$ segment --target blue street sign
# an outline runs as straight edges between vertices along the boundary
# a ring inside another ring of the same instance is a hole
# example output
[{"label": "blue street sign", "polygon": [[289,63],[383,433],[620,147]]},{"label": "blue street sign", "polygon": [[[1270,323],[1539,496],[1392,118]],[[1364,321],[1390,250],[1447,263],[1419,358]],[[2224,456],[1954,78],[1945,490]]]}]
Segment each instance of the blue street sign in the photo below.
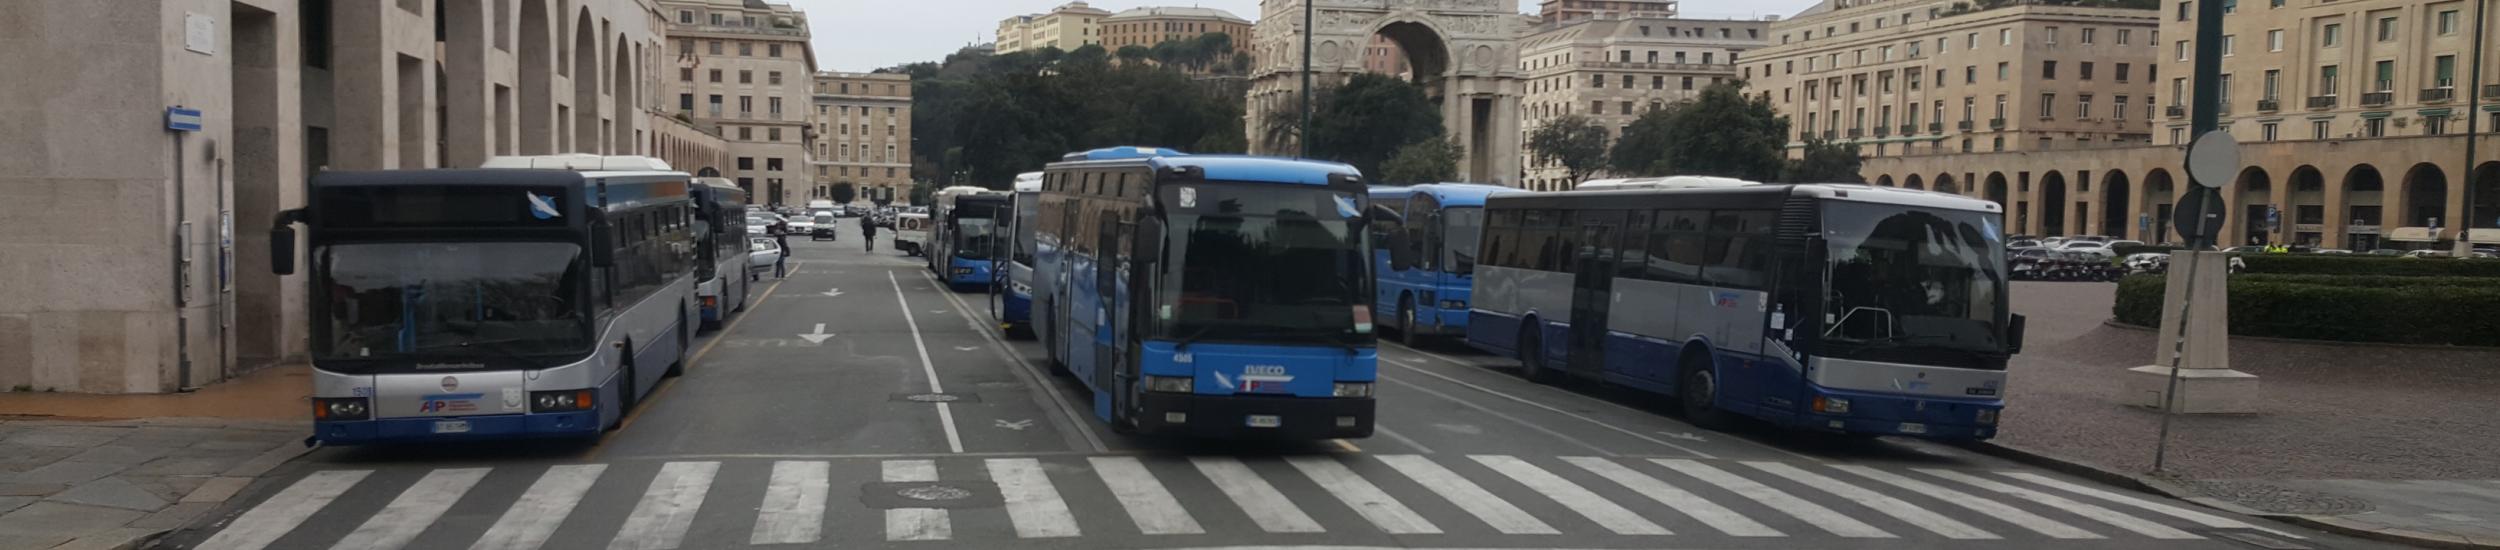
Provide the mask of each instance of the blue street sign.
[{"label": "blue street sign", "polygon": [[169,131],[184,132],[197,132],[203,128],[203,116],[201,111],[177,106],[167,108],[165,113],[166,127]]},{"label": "blue street sign", "polygon": [[2149,230],[2152,222],[2150,214],[2139,214],[2139,230]]}]

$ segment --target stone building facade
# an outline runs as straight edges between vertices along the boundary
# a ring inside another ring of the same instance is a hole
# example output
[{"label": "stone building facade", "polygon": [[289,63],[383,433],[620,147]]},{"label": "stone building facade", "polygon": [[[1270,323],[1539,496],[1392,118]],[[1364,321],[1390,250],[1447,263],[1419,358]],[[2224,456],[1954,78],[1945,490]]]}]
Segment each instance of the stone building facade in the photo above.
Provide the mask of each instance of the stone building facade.
[{"label": "stone building facade", "polygon": [[[1740,54],[1764,46],[1768,23],[1757,21],[1623,17],[1604,13],[1569,19],[1567,23],[1545,25],[1521,42],[1520,68],[1527,72],[1521,142],[1552,119],[1568,115],[1584,115],[1617,138],[1642,114],[1697,95],[1707,86],[1737,78]],[[1523,147],[1518,153],[1526,172],[1520,186],[1532,190],[1566,190],[1575,185],[1562,165],[1538,161],[1533,149]]]},{"label": "stone building facade", "polygon": [[1102,44],[1101,26],[1102,19],[1112,16],[1112,12],[1093,7],[1082,1],[1075,1],[1057,7],[1048,13],[1013,16],[1002,20],[997,31],[995,54],[1002,54],[1053,47],[1067,52],[1089,44]]},{"label": "stone building facade", "polygon": [[799,206],[810,197],[812,179],[808,172],[810,86],[816,66],[806,16],[787,5],[751,0],[658,0],[668,22],[666,33],[670,42],[669,108],[702,130],[720,135],[727,143],[730,162],[720,173],[748,191],[754,205]]},{"label": "stone building facade", "polygon": [[907,200],[912,181],[912,78],[905,74],[828,72],[815,74],[813,91],[815,136],[812,166],[816,188],[812,196],[827,196],[836,183],[852,183],[857,190],[856,200],[867,201],[879,198],[900,201]]}]

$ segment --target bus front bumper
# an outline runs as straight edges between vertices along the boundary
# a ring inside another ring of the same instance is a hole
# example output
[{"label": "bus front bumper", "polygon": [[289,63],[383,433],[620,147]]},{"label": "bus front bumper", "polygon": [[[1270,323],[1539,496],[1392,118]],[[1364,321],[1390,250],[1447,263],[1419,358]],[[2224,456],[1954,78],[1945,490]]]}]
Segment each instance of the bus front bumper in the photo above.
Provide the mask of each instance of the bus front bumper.
[{"label": "bus front bumper", "polygon": [[[1795,422],[1798,427],[1824,431],[1874,435],[1892,435],[1944,440],[1982,440],[1992,438],[1996,433],[1998,417],[2003,407],[2003,401],[1956,400],[1846,391],[1811,386],[1809,396]],[[1846,401],[1845,409],[1835,406],[1836,400]]]},{"label": "bus front bumper", "polygon": [[1029,295],[1010,292],[1003,300],[1002,313],[1002,322],[1007,325],[1021,327],[1029,324],[1030,315],[1031,299]]},{"label": "bus front bumper", "polygon": [[1139,433],[1224,438],[1323,439],[1368,437],[1373,433],[1375,402],[1372,398],[1310,398],[1283,396],[1210,395],[1148,392],[1139,396],[1141,411],[1136,419]]},{"label": "bus front bumper", "polygon": [[326,445],[353,445],[383,443],[473,441],[536,438],[593,437],[601,433],[599,410],[573,411],[575,412],[444,417],[386,418],[356,421],[318,421],[314,423],[316,439]]},{"label": "bus front bumper", "polygon": [[984,261],[979,265],[966,265],[958,263],[951,266],[946,279],[949,285],[958,287],[978,285],[985,286],[991,284],[993,280],[992,271]]}]

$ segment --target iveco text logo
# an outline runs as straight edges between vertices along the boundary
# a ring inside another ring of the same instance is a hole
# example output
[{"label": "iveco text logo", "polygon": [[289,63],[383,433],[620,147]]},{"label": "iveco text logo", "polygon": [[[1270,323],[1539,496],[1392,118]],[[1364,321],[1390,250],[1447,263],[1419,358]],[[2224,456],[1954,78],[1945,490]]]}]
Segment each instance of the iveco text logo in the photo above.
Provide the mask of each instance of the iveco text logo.
[{"label": "iveco text logo", "polygon": [[1282,376],[1287,374],[1286,367],[1279,365],[1248,365],[1243,368],[1242,374],[1246,376]]}]

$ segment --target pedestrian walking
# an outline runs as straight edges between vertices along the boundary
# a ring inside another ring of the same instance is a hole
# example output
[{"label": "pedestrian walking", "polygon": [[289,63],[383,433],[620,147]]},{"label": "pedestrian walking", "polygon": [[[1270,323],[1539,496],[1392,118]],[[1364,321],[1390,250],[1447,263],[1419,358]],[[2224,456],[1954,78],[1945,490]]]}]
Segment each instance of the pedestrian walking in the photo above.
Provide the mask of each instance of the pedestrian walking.
[{"label": "pedestrian walking", "polygon": [[876,224],[872,221],[871,216],[863,216],[859,218],[859,224],[864,236],[863,240],[867,251],[873,253],[877,228]]},{"label": "pedestrian walking", "polygon": [[787,222],[778,222],[773,226],[772,231],[777,245],[782,251],[776,262],[776,278],[786,278],[787,272],[787,263],[794,252],[788,244],[787,237],[789,230]]}]

